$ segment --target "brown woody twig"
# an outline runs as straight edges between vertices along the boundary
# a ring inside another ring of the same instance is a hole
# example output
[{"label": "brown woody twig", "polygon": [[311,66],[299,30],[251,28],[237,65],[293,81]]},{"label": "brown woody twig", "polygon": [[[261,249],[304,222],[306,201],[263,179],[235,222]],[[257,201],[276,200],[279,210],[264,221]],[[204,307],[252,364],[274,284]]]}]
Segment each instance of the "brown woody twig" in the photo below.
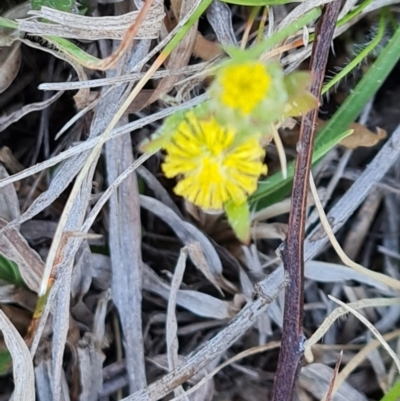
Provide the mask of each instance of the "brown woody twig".
[{"label": "brown woody twig", "polygon": [[[282,258],[288,281],[285,293],[285,303],[282,342],[278,363],[272,397],[272,401],[292,401],[303,355],[303,344],[304,340],[303,327],[304,258],[305,213],[306,209],[308,185],[312,156],[316,121],[319,111],[315,109],[303,116],[302,120],[298,145],[292,194],[291,206],[288,229],[288,234],[281,250]],[[335,0],[325,7],[322,16],[316,28],[316,38],[313,46],[310,69],[313,77],[313,81],[310,90],[315,96],[320,97],[329,51],[335,28],[335,24],[340,10],[341,0]]]}]

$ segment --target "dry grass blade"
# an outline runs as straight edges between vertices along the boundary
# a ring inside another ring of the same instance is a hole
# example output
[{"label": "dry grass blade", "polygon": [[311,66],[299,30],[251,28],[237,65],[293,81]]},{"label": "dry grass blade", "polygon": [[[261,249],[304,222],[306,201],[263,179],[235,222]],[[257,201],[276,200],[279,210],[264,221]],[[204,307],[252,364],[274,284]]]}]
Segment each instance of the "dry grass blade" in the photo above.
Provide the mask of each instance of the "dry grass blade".
[{"label": "dry grass blade", "polygon": [[355,222],[349,231],[343,243],[343,252],[351,260],[356,258],[363,246],[370,231],[370,226],[384,198],[384,191],[379,188],[374,188],[366,199],[355,217]]},{"label": "dry grass blade", "polygon": [[[190,290],[179,290],[177,293],[177,305],[186,309],[198,316],[222,320],[228,319],[233,317],[237,311],[237,306],[234,302],[224,301],[203,292]],[[170,298],[171,287],[167,283],[160,279],[158,275],[149,267],[145,265],[143,277],[143,289],[150,292],[154,293],[167,300]]]},{"label": "dry grass blade", "polygon": [[82,391],[80,395],[80,401],[96,401],[103,388],[103,377],[102,370],[105,357],[101,349],[105,339],[105,321],[107,310],[107,306],[110,299],[109,290],[108,292],[103,293],[96,309],[94,324],[93,333],[85,333],[85,335],[79,342],[78,353],[81,376],[81,383]]},{"label": "dry grass blade", "polygon": [[[99,141],[99,137],[93,135],[86,141],[65,151],[54,157],[41,163],[30,167],[21,172],[0,180],[0,188],[33,175],[75,156],[75,158],[63,166],[57,174],[58,178],[54,178],[53,191],[49,190],[40,196],[24,214],[20,220],[12,221],[13,225],[17,225],[32,218],[52,203],[69,184],[74,178],[86,157],[85,152],[95,147]],[[128,124],[113,131],[106,140],[107,141],[129,133],[134,130],[138,129],[168,116],[178,111],[193,107],[199,104],[206,99],[206,95],[201,95],[186,103],[179,106],[171,107]]]},{"label": "dry grass blade", "polygon": [[[307,391],[307,395],[311,393],[313,399],[321,400],[327,392],[334,372],[332,368],[321,363],[315,363],[306,366],[301,369],[299,381],[299,386]],[[367,401],[368,399],[360,392],[356,390],[353,386],[346,382],[342,382],[342,386],[335,394],[333,400],[336,401]]]},{"label": "dry grass blade", "polygon": [[182,17],[176,27],[163,39],[157,44],[139,64],[137,67],[140,69],[150,60],[165,47],[167,43],[169,43],[172,39],[182,28],[188,21],[196,10],[201,4],[203,0],[195,0],[191,9],[184,17]]},{"label": "dry grass blade", "polygon": [[[180,364],[178,356],[178,352],[179,346],[177,334],[178,327],[175,313],[176,309],[177,293],[182,282],[185,269],[187,256],[188,252],[187,248],[182,248],[175,269],[171,284],[171,290],[167,309],[166,332],[167,355],[168,359],[168,366],[170,371],[177,368]],[[176,397],[182,397],[185,401],[189,401],[187,397],[182,386],[178,386],[174,391]]]},{"label": "dry grass blade", "polygon": [[323,209],[321,202],[319,198],[318,194],[312,174],[310,174],[310,187],[314,198],[315,204],[319,214],[321,221],[321,223],[333,247],[341,259],[344,264],[353,269],[371,278],[381,282],[395,289],[400,290],[400,281],[390,277],[384,274],[378,273],[368,269],[352,261],[343,251],[335,236]]},{"label": "dry grass blade", "polygon": [[[70,58],[52,48],[48,47],[44,47],[37,43],[27,39],[21,38],[20,41],[28,46],[51,54],[55,57],[65,61],[71,65],[74,69],[80,81],[83,81],[87,80],[87,76],[82,66],[77,63]],[[81,88],[74,97],[76,103],[79,108],[83,108],[88,105],[89,93],[89,89],[85,88]]]},{"label": "dry grass blade", "polygon": [[139,12],[137,18],[132,22],[130,26],[126,31],[124,36],[117,49],[109,56],[104,59],[99,63],[87,63],[85,67],[103,71],[105,71],[114,68],[125,53],[128,49],[133,39],[145,20],[148,12],[153,4],[157,4],[162,7],[162,4],[160,4],[159,0],[144,0],[142,7]]},{"label": "dry grass blade", "polygon": [[[185,392],[186,395],[190,395],[196,391],[203,386],[205,386],[209,380],[213,378],[216,374],[226,367],[242,359],[252,355],[275,349],[280,347],[280,341],[274,341],[264,345],[251,348],[244,351],[227,360],[214,369],[200,380],[198,383]],[[175,397],[169,401],[178,401],[181,397]]]},{"label": "dry grass blade", "polygon": [[4,131],[8,127],[12,124],[18,121],[26,115],[35,111],[43,110],[59,99],[62,96],[63,92],[58,92],[48,99],[43,101],[27,105],[16,111],[7,116],[0,117],[0,132]]},{"label": "dry grass blade", "polygon": [[255,286],[256,293],[253,301],[248,303],[230,322],[227,327],[216,334],[217,335],[201,346],[194,352],[190,354],[182,365],[159,380],[151,384],[145,389],[139,391],[123,399],[123,401],[155,401],[163,397],[188,380],[206,366],[219,355],[226,350],[256,322],[259,315],[265,311],[265,310],[278,295],[285,285],[283,271],[279,269]]},{"label": "dry grass blade", "polygon": [[[0,253],[17,264],[20,273],[25,283],[30,289],[36,293],[39,293],[40,282],[44,269],[44,263],[40,257],[29,245],[25,239],[15,227],[7,230],[4,234],[0,236]],[[6,226],[6,222],[0,220],[0,228],[4,228]]]},{"label": "dry grass blade", "polygon": [[[108,197],[104,196],[110,194],[109,213],[109,243],[112,268],[112,298],[117,308],[121,323],[121,327],[125,341],[124,345],[130,393],[142,388],[146,385],[141,313],[142,297],[142,288],[141,284],[142,270],[140,209],[137,178],[135,174],[125,175],[125,180],[119,181],[120,185],[115,182],[121,177],[120,173],[131,166],[135,166],[132,149],[132,144],[130,136],[123,136],[106,143],[107,180],[110,184],[107,192],[96,205],[96,210],[92,210],[86,222],[90,221]],[[128,117],[122,117],[120,124],[128,122]]]},{"label": "dry grass blade", "polygon": [[333,388],[337,375],[339,371],[340,366],[342,359],[343,354],[343,350],[342,350],[339,355],[337,362],[335,366],[334,371],[331,382],[330,381],[329,387],[327,393],[324,398],[325,398],[325,401],[332,401],[333,393]]},{"label": "dry grass blade", "polygon": [[307,1],[301,3],[296,7],[284,18],[276,29],[277,32],[284,27],[288,26],[309,11],[313,9],[324,5],[332,2],[334,0],[313,0]]},{"label": "dry grass blade", "polygon": [[[336,320],[340,317],[348,313],[349,309],[343,306],[335,309],[323,322],[320,326],[309,339],[305,342],[304,346],[305,350],[305,356],[308,361],[311,362],[313,361],[312,349],[313,345],[317,343],[325,334]],[[372,299],[365,299],[348,304],[347,306],[353,310],[359,309],[361,308],[378,307],[394,305],[399,305],[400,301],[400,298],[376,298]]]},{"label": "dry grass blade", "polygon": [[[117,16],[97,17],[89,17],[60,11],[47,7],[42,7],[40,11],[33,10],[28,13],[35,17],[18,21],[20,31],[38,35],[51,35],[68,38],[94,40],[105,39],[122,39],[128,29],[138,18],[139,12],[135,11],[122,15]],[[135,39],[153,39],[158,37],[162,20],[165,15],[161,2],[156,2],[149,10],[143,23],[135,34]],[[41,22],[41,19],[53,22],[49,23]]]},{"label": "dry grass blade", "polygon": [[13,375],[15,387],[12,398],[13,401],[35,401],[35,386],[33,364],[28,348],[23,339],[2,310],[0,308],[0,330],[2,331],[6,345],[13,359]]},{"label": "dry grass blade", "polygon": [[234,30],[232,24],[232,14],[231,10],[228,5],[222,2],[218,1],[213,1],[209,7],[207,11],[207,18],[214,31],[217,36],[219,42],[223,45],[236,45],[237,41]]},{"label": "dry grass blade", "polygon": [[[172,52],[167,62],[167,68],[171,70],[180,69],[188,64],[191,57],[197,34],[197,27],[198,23],[196,22],[190,29],[189,31],[179,43]],[[171,91],[176,82],[180,80],[180,77],[176,75],[168,76],[162,79],[148,101],[142,106],[143,108],[157,100],[162,96]],[[184,19],[191,11],[196,0],[177,1],[172,1],[172,5],[180,6],[180,10],[174,10],[177,19]]]},{"label": "dry grass blade", "polygon": [[[345,381],[350,375],[367,357],[369,353],[378,348],[383,344],[378,340],[374,340],[369,343],[358,352],[347,364],[341,371],[337,377],[334,387],[333,393],[335,394]],[[383,335],[384,340],[387,342],[400,337],[400,330],[396,330],[394,331]]]},{"label": "dry grass blade", "polygon": [[398,293],[390,287],[380,281],[378,281],[362,273],[349,268],[345,265],[312,260],[306,263],[305,268],[305,276],[311,280],[323,283],[330,283],[347,282],[353,280],[377,289],[383,294],[392,296]]},{"label": "dry grass blade", "polygon": [[204,254],[207,264],[207,268],[205,269],[201,256],[193,252],[194,250],[192,247],[189,254],[192,258],[194,264],[209,277],[210,272],[214,278],[212,282],[218,286],[222,286],[231,290],[236,288],[223,277],[222,263],[216,251],[206,236],[198,229],[193,225],[184,221],[169,208],[158,200],[145,196],[141,195],[140,200],[141,206],[157,216],[172,228],[183,243],[188,246],[193,243],[197,243],[200,244],[201,249]]},{"label": "dry grass blade", "polygon": [[155,176],[148,169],[141,165],[137,170],[137,174],[144,180],[146,184],[153,192],[155,198],[159,200],[164,204],[171,208],[179,217],[183,218],[182,214],[178,207],[174,202],[172,198],[166,189]]},{"label": "dry grass blade", "polygon": [[[400,153],[400,127],[399,125],[372,161],[365,169],[349,190],[345,193],[330,211],[327,216],[329,223],[334,234],[348,219],[368,195],[372,187],[378,183],[398,158]],[[319,224],[307,237],[305,241],[305,260],[309,260],[317,255],[321,248],[328,242],[329,238],[323,231],[324,230]]]},{"label": "dry grass blade", "polygon": [[[84,88],[93,88],[133,81],[141,79],[146,74],[143,72],[135,72],[123,75],[77,82],[60,82],[44,83],[40,84],[38,88],[41,90],[74,90]],[[179,69],[173,70],[169,70],[169,69],[157,71],[153,74],[152,78],[155,79],[163,78],[168,76],[175,75],[181,76],[183,74],[188,75],[186,74],[196,73],[200,71],[204,71],[209,64],[210,63],[200,63],[193,65],[188,65]]]},{"label": "dry grass blade", "polygon": [[[0,190],[0,218],[8,222],[9,221],[16,219],[20,216],[20,210],[17,193],[15,187],[12,185],[8,185]],[[5,179],[9,177],[8,173],[5,167],[0,163],[0,178]],[[0,162],[5,163],[4,156],[8,153],[5,148],[0,149]]]},{"label": "dry grass blade", "polygon": [[[383,337],[375,327],[360,313],[356,310],[350,306],[330,295],[328,297],[346,309],[359,319],[371,332],[377,339],[386,350],[392,358],[395,363],[397,367],[398,371],[400,371],[400,360],[396,354],[388,344]],[[400,304],[400,300],[396,300],[399,302],[396,304]]]}]

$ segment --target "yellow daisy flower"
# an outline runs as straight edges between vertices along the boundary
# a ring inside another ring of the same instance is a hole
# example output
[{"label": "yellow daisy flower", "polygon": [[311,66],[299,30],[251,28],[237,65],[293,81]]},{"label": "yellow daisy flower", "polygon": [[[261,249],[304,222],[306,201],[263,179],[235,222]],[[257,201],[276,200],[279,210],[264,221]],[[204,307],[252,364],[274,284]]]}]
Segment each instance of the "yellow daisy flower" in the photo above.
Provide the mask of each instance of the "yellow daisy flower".
[{"label": "yellow daisy flower", "polygon": [[231,108],[239,110],[246,115],[252,113],[255,108],[265,99],[271,86],[272,78],[265,65],[256,61],[248,61],[248,62],[232,64],[222,68],[216,79],[222,89],[220,95],[220,100],[222,104]]},{"label": "yellow daisy flower", "polygon": [[206,119],[199,119],[194,112],[188,112],[185,119],[179,124],[169,143],[164,146],[167,153],[162,169],[167,178],[172,178],[182,174],[183,177],[174,189],[175,193],[185,198],[194,204],[206,210],[220,210],[227,201],[232,201],[239,204],[245,202],[249,195],[253,193],[256,189],[259,176],[267,173],[267,166],[262,163],[265,152],[261,146],[257,136],[246,137],[243,141],[236,143],[236,133],[233,129],[222,127],[213,116]]}]

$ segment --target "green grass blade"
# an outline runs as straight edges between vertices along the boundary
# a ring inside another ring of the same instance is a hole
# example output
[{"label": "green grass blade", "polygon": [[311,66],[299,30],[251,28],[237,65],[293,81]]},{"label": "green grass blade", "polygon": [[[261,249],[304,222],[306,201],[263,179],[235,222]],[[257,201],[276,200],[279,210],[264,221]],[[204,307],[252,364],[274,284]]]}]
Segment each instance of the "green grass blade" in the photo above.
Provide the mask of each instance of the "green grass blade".
[{"label": "green grass blade", "polygon": [[322,93],[326,92],[335,85],[348,74],[360,64],[375,48],[381,41],[383,37],[385,32],[387,13],[381,12],[377,34],[371,42],[348,64],[329,81],[324,87]]},{"label": "green grass blade", "polygon": [[100,64],[102,60],[90,55],[73,43],[67,39],[55,36],[46,35],[42,37],[55,47],[61,52],[69,58],[74,61],[86,67],[87,63]]},{"label": "green grass blade", "polygon": [[[334,139],[339,137],[347,130],[349,126],[358,116],[369,100],[378,90],[400,58],[400,28],[397,28],[393,36],[383,50],[375,62],[361,80],[353,91],[334,115],[327,123],[316,138],[314,149],[315,155],[319,155],[322,149],[327,149],[339,141]],[[292,181],[294,169],[294,161],[288,165],[288,182],[281,182],[283,181],[281,173],[277,173],[259,184],[257,191],[250,197],[250,201],[253,207],[258,210],[277,201],[288,194],[288,183]]]},{"label": "green grass blade", "polygon": [[72,10],[75,5],[75,0],[31,0],[32,8],[35,10],[39,10],[42,6],[46,6],[55,9],[62,11],[68,12],[72,11]]},{"label": "green grass blade", "polygon": [[3,280],[11,284],[13,284],[19,286],[23,286],[25,285],[23,279],[21,275],[18,267],[16,263],[10,260],[4,256],[0,254],[0,280]]},{"label": "green grass blade", "polygon": [[17,29],[18,28],[18,24],[15,22],[11,20],[6,18],[0,17],[0,27],[3,28]]},{"label": "green grass blade", "polygon": [[0,349],[0,377],[7,374],[10,370],[12,365],[12,359],[11,355],[7,349]]},{"label": "green grass blade", "polygon": [[400,399],[400,381],[398,381],[389,391],[380,401],[399,401]]}]

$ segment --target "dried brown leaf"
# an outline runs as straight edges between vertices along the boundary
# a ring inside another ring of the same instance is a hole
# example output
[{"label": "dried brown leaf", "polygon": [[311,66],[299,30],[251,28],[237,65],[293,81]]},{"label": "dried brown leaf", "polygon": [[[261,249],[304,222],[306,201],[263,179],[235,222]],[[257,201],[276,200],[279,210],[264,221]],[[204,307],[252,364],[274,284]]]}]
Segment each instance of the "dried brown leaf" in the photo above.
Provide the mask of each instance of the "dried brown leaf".
[{"label": "dried brown leaf", "polygon": [[341,141],[339,144],[349,149],[354,149],[360,147],[372,147],[376,145],[381,141],[387,137],[387,132],[379,127],[378,126],[376,134],[371,131],[363,125],[357,123],[353,123],[349,128],[353,130],[353,133]]},{"label": "dried brown leaf", "polygon": [[193,49],[193,54],[198,57],[205,61],[210,61],[223,54],[222,47],[215,43],[205,38],[198,32],[196,39]]}]

